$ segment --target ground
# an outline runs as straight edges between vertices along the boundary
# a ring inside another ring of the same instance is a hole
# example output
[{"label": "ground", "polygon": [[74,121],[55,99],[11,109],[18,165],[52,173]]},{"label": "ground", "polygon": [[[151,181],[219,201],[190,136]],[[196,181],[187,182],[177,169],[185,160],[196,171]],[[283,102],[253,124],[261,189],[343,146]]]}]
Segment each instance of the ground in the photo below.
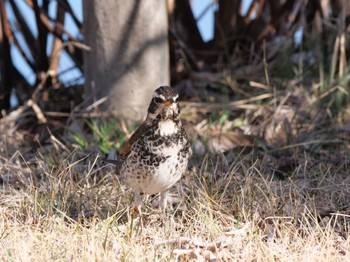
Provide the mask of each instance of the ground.
[{"label": "ground", "polygon": [[[187,172],[172,190],[172,195],[165,219],[158,209],[158,196],[151,196],[146,202],[141,219],[132,217],[132,191],[120,182],[114,173],[114,166],[105,162],[104,150],[109,139],[119,140],[117,147],[131,132],[121,120],[104,120],[80,125],[88,128],[83,130],[75,127],[77,123],[66,122],[65,130],[45,135],[22,130],[10,115],[1,120],[0,191],[0,235],[2,246],[0,257],[6,261],[68,261],[114,261],[118,260],[129,261],[251,261],[349,261],[350,189],[348,135],[346,120],[343,125],[331,125],[319,108],[307,110],[306,95],[298,95],[302,90],[296,89],[283,99],[279,99],[279,107],[272,116],[267,113],[271,106],[254,102],[254,111],[242,113],[248,122],[240,114],[232,120],[226,109],[210,116],[204,110],[215,110],[216,103],[205,104],[195,107],[192,102],[182,102],[183,116],[186,128],[191,138],[194,154]],[[105,121],[113,124],[123,135],[118,134],[118,138],[94,139],[99,130],[109,130]],[[230,110],[237,106],[248,105],[249,101],[228,104]],[[298,110],[291,113],[297,106]]]}]

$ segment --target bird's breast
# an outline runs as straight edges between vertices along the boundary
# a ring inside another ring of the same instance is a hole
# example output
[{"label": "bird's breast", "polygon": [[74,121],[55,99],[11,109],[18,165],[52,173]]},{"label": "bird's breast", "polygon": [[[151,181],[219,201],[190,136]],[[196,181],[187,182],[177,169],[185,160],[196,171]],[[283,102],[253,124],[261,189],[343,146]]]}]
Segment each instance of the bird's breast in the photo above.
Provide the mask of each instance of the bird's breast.
[{"label": "bird's breast", "polygon": [[175,134],[179,131],[179,128],[177,124],[172,120],[168,119],[169,120],[160,121],[158,127],[159,135],[162,136],[169,136]]}]

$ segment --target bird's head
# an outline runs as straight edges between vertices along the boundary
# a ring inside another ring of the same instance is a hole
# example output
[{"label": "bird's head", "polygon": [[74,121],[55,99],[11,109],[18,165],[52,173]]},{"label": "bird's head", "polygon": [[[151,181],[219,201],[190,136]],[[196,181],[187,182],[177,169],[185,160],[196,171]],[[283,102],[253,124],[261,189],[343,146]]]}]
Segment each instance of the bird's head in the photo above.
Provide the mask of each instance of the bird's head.
[{"label": "bird's head", "polygon": [[180,111],[178,101],[179,94],[175,89],[168,86],[162,86],[154,91],[151,102],[148,109],[148,120],[154,120],[156,119],[161,121],[168,120],[172,120],[178,123],[179,119],[179,115]]}]

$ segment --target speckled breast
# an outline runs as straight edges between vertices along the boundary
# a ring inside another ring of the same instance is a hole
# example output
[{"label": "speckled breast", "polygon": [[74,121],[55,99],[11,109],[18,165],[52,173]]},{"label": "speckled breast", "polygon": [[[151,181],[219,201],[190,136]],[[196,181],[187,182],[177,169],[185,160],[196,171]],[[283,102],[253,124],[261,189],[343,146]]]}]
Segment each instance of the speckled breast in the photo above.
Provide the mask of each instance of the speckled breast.
[{"label": "speckled breast", "polygon": [[152,134],[147,134],[135,143],[121,170],[121,173],[128,185],[147,194],[155,194],[167,190],[179,180],[186,169],[188,162],[188,154],[184,153],[188,138],[179,132],[171,136],[163,136]]}]

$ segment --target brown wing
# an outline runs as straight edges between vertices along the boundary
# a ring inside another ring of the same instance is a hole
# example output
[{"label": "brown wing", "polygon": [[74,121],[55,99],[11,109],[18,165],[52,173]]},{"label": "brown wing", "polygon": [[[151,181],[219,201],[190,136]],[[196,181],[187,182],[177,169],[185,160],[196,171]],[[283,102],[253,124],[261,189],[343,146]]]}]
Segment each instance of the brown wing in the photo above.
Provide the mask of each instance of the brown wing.
[{"label": "brown wing", "polygon": [[132,145],[138,140],[139,140],[143,133],[147,132],[146,131],[149,127],[150,126],[145,123],[147,122],[143,122],[143,124],[137,129],[126,143],[120,148],[119,153],[122,159],[127,159],[125,158],[129,155]]},{"label": "brown wing", "polygon": [[191,145],[186,132],[185,133],[185,129],[182,127],[181,126],[181,130],[182,136],[183,136],[185,140],[185,144],[183,149],[181,151],[185,153],[189,159],[192,155],[192,150]]}]

